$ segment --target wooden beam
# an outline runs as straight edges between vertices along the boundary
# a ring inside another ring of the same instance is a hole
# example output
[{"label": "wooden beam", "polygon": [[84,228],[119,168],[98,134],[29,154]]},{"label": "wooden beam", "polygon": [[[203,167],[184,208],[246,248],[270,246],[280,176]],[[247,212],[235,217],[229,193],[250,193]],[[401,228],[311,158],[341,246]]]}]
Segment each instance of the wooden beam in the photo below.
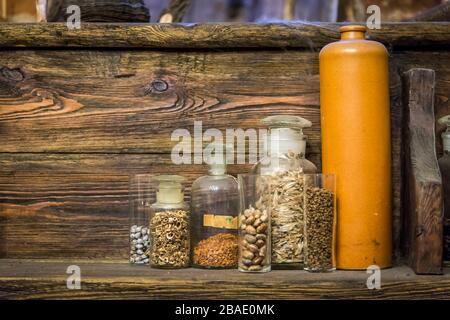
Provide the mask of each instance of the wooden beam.
[{"label": "wooden beam", "polygon": [[[250,276],[234,270],[208,270],[192,269],[166,270],[132,266],[127,263],[99,263],[85,262],[77,260],[52,261],[12,260],[0,260],[0,299],[184,299],[284,299],[288,300],[305,299],[450,299],[450,270],[447,270],[444,276],[417,276],[407,267],[398,267],[381,271],[381,290],[369,290],[366,283],[369,275],[365,271],[340,271],[329,273],[310,273],[298,270],[276,270],[261,276]],[[81,290],[67,290],[67,267],[73,263],[81,268]]]},{"label": "wooden beam", "polygon": [[405,231],[407,248],[408,262],[415,272],[421,274],[442,274],[443,232],[443,196],[442,183],[435,148],[435,130],[434,105],[435,83],[435,71],[428,69],[412,69],[404,74],[404,92],[405,120],[404,127],[405,185],[404,193]]},{"label": "wooden beam", "polygon": [[[151,48],[156,49],[179,48],[214,49],[237,48],[283,48],[290,47],[317,50],[326,45],[339,39],[338,24],[319,23],[307,24],[297,23],[235,24],[137,24],[83,23],[81,29],[75,30],[69,30],[65,23],[15,24],[2,24],[0,31],[0,44],[1,48],[24,47],[42,47],[46,48],[55,47],[75,48],[79,47],[98,48]],[[396,48],[402,47],[423,48],[429,46],[449,48],[450,39],[450,23],[405,23],[391,24],[385,23],[381,30],[373,30],[369,31],[370,38]]]}]

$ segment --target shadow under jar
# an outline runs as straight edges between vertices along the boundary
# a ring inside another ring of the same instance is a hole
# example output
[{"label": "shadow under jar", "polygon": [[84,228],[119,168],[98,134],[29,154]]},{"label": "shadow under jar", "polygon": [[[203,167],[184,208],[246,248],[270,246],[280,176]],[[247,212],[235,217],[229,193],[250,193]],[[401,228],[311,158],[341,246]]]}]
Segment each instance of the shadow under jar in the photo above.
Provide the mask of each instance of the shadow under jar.
[{"label": "shadow under jar", "polygon": [[238,269],[242,272],[269,272],[271,269],[271,250],[270,205],[264,201],[268,198],[263,196],[264,192],[268,192],[268,184],[264,176],[251,174],[238,175],[240,198],[239,231],[239,248]]},{"label": "shadow under jar", "polygon": [[336,215],[335,176],[332,174],[304,174],[304,201],[305,233],[305,270],[312,272],[329,272],[336,270],[335,257],[335,243]]},{"label": "shadow under jar", "polygon": [[184,268],[189,267],[190,261],[190,223],[189,206],[184,200],[183,184],[185,180],[183,177],[175,175],[163,175],[155,177],[156,187],[156,202],[151,205],[150,218],[150,259],[151,267],[156,268]]}]

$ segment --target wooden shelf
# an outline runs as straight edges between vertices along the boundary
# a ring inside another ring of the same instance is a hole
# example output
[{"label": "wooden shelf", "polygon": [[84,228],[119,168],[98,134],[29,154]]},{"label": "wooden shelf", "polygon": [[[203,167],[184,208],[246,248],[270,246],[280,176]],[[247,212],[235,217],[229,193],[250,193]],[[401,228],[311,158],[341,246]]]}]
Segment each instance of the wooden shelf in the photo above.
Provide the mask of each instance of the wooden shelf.
[{"label": "wooden shelf", "polygon": [[[185,299],[403,299],[450,299],[450,269],[446,269],[443,276],[417,276],[407,267],[398,267],[381,271],[381,290],[370,290],[365,286],[369,275],[364,271],[340,271],[324,274],[316,274],[299,271],[276,270],[265,274],[244,274],[234,270],[202,270],[194,269],[172,270],[160,270],[142,266],[131,266],[125,263],[62,262],[1,259],[0,264],[0,298],[5,299]],[[67,277],[66,268],[74,263],[81,268],[81,290],[68,290],[66,286]]]},{"label": "wooden shelf", "polygon": [[[108,23],[84,23],[81,29],[69,30],[65,23],[7,24],[3,24],[0,33],[0,46],[5,47],[54,47],[77,48],[83,47],[94,48],[123,48],[184,49],[191,48],[195,49],[254,48],[262,47],[285,48],[319,48],[331,42],[339,39],[338,27],[343,24],[319,23],[296,23],[249,23],[163,24],[146,23],[142,24]],[[444,22],[425,22],[421,23],[383,23],[382,30],[369,30],[370,38],[395,47],[403,47],[448,46],[450,35],[450,23]]]}]

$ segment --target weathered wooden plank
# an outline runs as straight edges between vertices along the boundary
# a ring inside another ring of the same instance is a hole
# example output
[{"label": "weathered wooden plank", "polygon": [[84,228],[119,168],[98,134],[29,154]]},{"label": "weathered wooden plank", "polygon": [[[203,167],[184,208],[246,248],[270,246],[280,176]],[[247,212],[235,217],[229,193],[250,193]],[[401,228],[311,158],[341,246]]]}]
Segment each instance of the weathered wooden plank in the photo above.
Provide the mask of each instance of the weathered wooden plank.
[{"label": "weathered wooden plank", "polygon": [[[204,128],[261,128],[260,119],[266,115],[278,113],[301,115],[313,121],[313,127],[307,130],[309,153],[320,153],[318,72],[317,55],[313,53],[292,51],[232,52],[192,52],[188,53],[162,52],[82,51],[84,52],[44,51],[23,52],[19,57],[15,51],[4,51],[0,57],[0,64],[3,68],[0,74],[0,137],[2,141],[0,152],[108,152],[169,153],[176,142],[170,142],[170,133],[177,128],[186,128],[192,131],[194,120],[202,120]],[[450,60],[450,53],[440,52],[412,53],[393,53],[392,65],[397,64],[391,73],[392,77],[406,68],[420,66],[437,70],[437,113],[444,115],[450,108],[450,66],[444,62]],[[393,112],[398,112],[401,101],[400,87],[391,80]],[[166,81],[169,87],[166,91],[147,90],[156,79]],[[104,123],[116,123],[105,127]]]},{"label": "weathered wooden plank", "polygon": [[[449,65],[450,57],[438,51],[431,53],[432,52],[409,51],[405,51],[403,52],[396,52],[393,56],[397,66],[399,74],[402,74],[410,69],[417,68],[423,68],[434,69],[436,81],[435,88],[435,118],[437,119],[450,113],[450,63]],[[438,154],[442,154],[442,139],[437,139],[436,143]],[[444,126],[437,125],[436,126],[436,136],[439,136],[445,130]],[[403,123],[399,123],[400,128]]]},{"label": "weathered wooden plank", "polygon": [[[1,152],[113,152],[168,153],[176,142],[170,142],[170,133],[177,128],[186,128],[192,131],[194,120],[202,120],[205,128],[261,128],[260,119],[266,115],[278,113],[301,115],[313,121],[313,128],[308,130],[310,153],[320,153],[318,72],[317,57],[314,53],[292,51],[280,52],[265,51],[261,52],[215,53],[194,52],[186,53],[85,51],[81,57],[78,52],[48,51],[20,52],[19,56],[13,51],[5,51],[0,58],[0,64],[3,68],[0,77],[0,122]],[[450,54],[445,52],[393,53],[393,61],[396,65],[391,74],[392,101],[398,104],[392,108],[396,113],[401,94],[398,85],[393,84],[396,70],[402,71],[406,67],[422,66],[437,69],[437,112],[449,109],[450,65],[444,62],[450,60]],[[168,82],[168,88],[165,92],[145,91],[156,79]]]},{"label": "weathered wooden plank", "polygon": [[[138,173],[163,174],[181,174],[187,178],[186,201],[190,200],[190,184],[199,176],[206,174],[208,168],[203,165],[173,165],[169,155],[163,155],[59,154],[42,155],[38,154],[6,154],[1,156],[0,165],[0,257],[48,259],[72,258],[104,260],[127,259],[128,237],[127,233],[128,223],[128,187],[129,175]],[[250,171],[250,165],[230,165],[229,174],[236,174]]]},{"label": "weathered wooden plank", "polygon": [[443,234],[443,198],[442,183],[436,156],[435,145],[434,89],[435,85],[435,72],[430,69],[412,69],[404,75],[405,122],[404,126],[405,134],[404,138],[405,174],[404,208],[406,212],[405,219],[405,234],[408,239],[407,243],[408,261],[416,273],[427,274],[438,274],[442,272]]},{"label": "weathered wooden plank", "polygon": [[[101,48],[152,48],[156,49],[169,48],[214,48],[218,49],[229,48],[269,47],[284,48],[288,47],[303,48],[319,48],[329,43],[339,39],[338,24],[318,23],[296,23],[234,24],[109,24],[83,23],[81,29],[69,30],[64,23],[40,24],[2,24],[0,31],[0,47],[78,47]],[[394,24],[384,23],[381,30],[372,30],[368,33],[372,39],[394,46],[416,47],[439,46],[448,47],[450,40],[450,23],[398,23]]]},{"label": "weathered wooden plank", "polygon": [[[401,157],[403,144],[402,141],[403,113],[402,88],[400,75],[412,68],[427,68],[434,69],[436,77],[435,96],[435,112],[437,117],[450,113],[450,66],[448,62],[450,58],[438,51],[434,52],[405,51],[403,52],[393,52],[391,59],[391,68],[390,72],[391,76],[391,114],[393,179],[393,236],[395,251],[395,257],[397,262],[401,261],[405,254],[400,254],[406,245],[404,237],[401,237],[403,220],[405,220],[406,211],[402,206],[401,198],[402,186],[401,178],[403,170]],[[437,139],[437,149],[442,151],[442,143],[441,139]],[[440,135],[444,128],[438,128],[436,134]]]},{"label": "weathered wooden plank", "polygon": [[[93,154],[69,154],[61,153],[51,154],[29,153],[4,153],[0,155],[0,175],[6,179],[9,175],[13,180],[15,176],[24,176],[55,175],[64,176],[65,174],[76,175],[87,175],[91,174],[106,175],[129,175],[142,173],[169,174],[176,174],[180,173],[189,176],[193,178],[198,175],[207,173],[207,166],[194,164],[190,165],[179,165],[173,164],[170,154],[101,154],[97,153]],[[241,165],[237,164],[228,165],[228,170],[231,174],[235,175],[244,171],[248,171],[252,165],[248,164]],[[320,164],[320,154],[308,154],[308,158],[315,163]]]},{"label": "weathered wooden plank", "polygon": [[[31,51],[32,58],[23,55],[23,60],[12,52],[2,55],[8,67],[3,70],[1,136],[10,138],[10,150],[0,155],[2,173],[8,175],[1,189],[5,196],[2,200],[3,234],[6,241],[5,256],[12,257],[56,258],[62,255],[90,259],[126,259],[127,196],[122,187],[127,187],[127,177],[118,175],[132,172],[177,173],[187,174],[190,181],[204,172],[204,167],[186,166],[182,167],[169,166],[170,134],[177,127],[191,128],[194,120],[204,120],[206,127],[236,127],[241,128],[260,127],[259,120],[263,115],[281,112],[295,114],[299,105],[316,124],[316,130],[309,133],[312,159],[320,166],[320,143],[317,95],[313,88],[317,65],[304,66],[296,73],[285,68],[285,73],[266,70],[267,66],[279,67],[284,60],[273,52],[262,53],[258,59],[256,53],[243,52],[239,61],[236,57],[213,53],[202,63],[205,54],[136,52],[89,52],[80,53]],[[64,200],[71,197],[70,192],[62,191],[58,200],[52,197],[53,189],[62,190],[80,189],[86,186],[97,185],[95,196],[91,196],[90,188],[86,190],[86,202],[68,206]],[[151,91],[149,95],[135,93],[156,79],[160,79],[162,72],[170,88],[164,92]],[[28,91],[37,84],[41,89],[29,98],[22,99],[17,86]],[[301,65],[307,62],[307,57],[293,53],[287,53]],[[78,97],[67,103],[65,90],[72,90]],[[107,175],[121,183],[115,184],[97,178]],[[247,59],[253,60],[254,70],[248,70],[244,65]],[[83,150],[102,154],[61,154],[61,152],[83,152]],[[25,178],[10,177],[14,174],[28,174],[41,176]],[[110,191],[118,194],[117,202],[108,201]],[[80,102],[87,107],[83,111],[75,105],[86,98],[92,102]],[[33,216],[21,216],[21,211],[33,211]],[[274,75],[288,79],[281,85]],[[27,247],[23,246],[22,233],[26,235]],[[116,130],[127,122],[130,126],[123,130]],[[18,63],[31,67],[17,70]],[[298,89],[306,91],[301,95],[294,94]],[[235,60],[234,68],[224,71]],[[33,137],[37,129],[39,143]],[[43,154],[39,152],[58,152],[58,154]],[[109,250],[100,249],[105,242]],[[121,136],[131,138],[121,142]],[[19,202],[24,196],[28,203]],[[126,155],[129,151],[141,154]],[[43,194],[37,199],[32,197],[37,194]],[[122,154],[104,154],[118,151]],[[28,190],[25,196],[19,190]],[[108,242],[108,237],[114,237],[114,241]],[[158,153],[149,156],[145,152]],[[280,106],[273,111],[274,104]],[[170,62],[163,68],[164,61]],[[95,98],[88,98],[94,92]],[[111,138],[108,132],[115,132]],[[247,167],[240,172],[248,171]]]},{"label": "weathered wooden plank", "polygon": [[[169,140],[173,128],[192,128],[194,119],[204,121],[204,129],[212,127],[223,129],[227,127],[259,128],[259,119],[266,115],[278,113],[302,115],[313,120],[314,128],[307,133],[309,141],[308,157],[320,167],[320,139],[318,109],[318,73],[316,53],[306,51],[276,50],[225,52],[203,51],[103,51],[95,50],[57,51],[37,50],[21,51],[3,50],[0,54],[0,132],[0,166],[1,174],[9,175],[18,174],[40,175],[50,191],[54,182],[64,190],[64,184],[82,187],[99,176],[106,175],[121,182],[112,184],[114,191],[122,194],[119,209],[109,202],[98,206],[105,222],[110,216],[126,216],[126,195],[119,185],[127,187],[127,177],[120,174],[145,171],[162,172],[172,145]],[[17,257],[25,257],[35,251],[35,258],[59,258],[63,247],[69,257],[107,259],[123,259],[127,253],[121,250],[126,244],[126,238],[114,243],[110,254],[97,253],[100,243],[88,236],[92,230],[81,226],[82,234],[71,233],[60,247],[53,249],[50,244],[65,236],[65,231],[80,227],[71,219],[71,214],[83,216],[95,225],[97,206],[94,200],[88,207],[71,207],[56,201],[48,194],[51,199],[49,208],[38,212],[34,220],[16,220],[17,216],[8,219],[0,213],[0,238],[8,227],[9,253]],[[400,213],[400,162],[401,88],[397,73],[415,66],[436,69],[437,114],[450,109],[449,94],[450,78],[449,55],[445,50],[423,52],[417,51],[393,52],[391,70],[391,97],[393,129],[394,203],[394,229],[399,231]],[[37,236],[29,237],[29,250],[20,241],[20,233],[28,223],[37,225],[37,229],[24,229],[35,236],[45,231],[39,230],[56,211],[61,227],[55,227],[43,246]],[[98,236],[109,243],[109,238],[123,233],[124,222],[120,220],[116,225],[97,228]],[[45,187],[34,184],[35,178],[28,182],[17,182],[17,189],[29,190],[29,196]],[[191,180],[205,169],[187,166],[183,168]],[[165,80],[168,84],[167,91],[158,91],[159,85],[151,86],[154,80]],[[73,240],[83,242],[84,253],[69,248]],[[179,173],[178,167],[168,166],[165,170]],[[233,173],[246,171],[249,167],[237,167]],[[100,192],[99,198],[109,195],[110,190]],[[74,173],[91,174],[89,179]],[[22,198],[17,197],[7,204],[14,204]],[[99,181],[99,188],[110,183]],[[394,238],[398,238],[399,232],[394,231]],[[123,155],[130,151],[138,154]],[[3,249],[0,241],[0,257]],[[117,210],[111,213],[104,209]],[[58,154],[41,154],[51,152]]]},{"label": "weathered wooden plank", "polygon": [[[308,129],[310,152],[320,153],[320,129],[317,55],[310,52],[285,51],[203,52],[91,51],[39,51],[22,52],[19,56],[16,51],[4,51],[0,56],[0,111],[0,152],[100,152],[169,153],[176,142],[169,141],[172,131],[183,127],[193,133],[194,120],[203,122],[203,129],[216,128],[223,130],[227,128],[262,128],[260,119],[271,114],[294,114],[303,116],[313,121],[313,128]],[[157,88],[158,83],[164,80],[166,88]]]},{"label": "weathered wooden plank", "polygon": [[[208,168],[203,165],[173,165],[169,155],[123,154],[116,155],[106,154],[30,154],[4,154],[0,156],[0,257],[48,259],[72,258],[104,260],[122,260],[127,258],[128,238],[127,234],[128,218],[128,175],[139,173],[164,174],[181,174],[187,178],[186,201],[190,195],[190,185],[198,176],[206,174]],[[250,171],[250,165],[229,165],[229,173],[234,175]]]},{"label": "weathered wooden plank", "polygon": [[[9,69],[3,69],[0,89],[3,114],[0,115],[0,135],[2,139],[0,161],[2,174],[59,175],[74,173],[119,175],[123,173],[153,171],[163,173],[162,166],[170,160],[167,153],[171,151],[170,133],[176,128],[192,128],[194,120],[203,120],[205,128],[218,127],[260,128],[259,119],[265,115],[278,113],[303,115],[313,121],[314,127],[308,131],[308,157],[320,167],[320,146],[317,56],[313,53],[289,51],[243,51],[238,54],[193,52],[185,53],[83,51],[83,54],[66,52],[34,51],[17,55],[12,51],[4,51],[0,61]],[[398,240],[400,232],[401,134],[401,87],[398,75],[405,67],[428,66],[437,69],[437,110],[449,107],[449,67],[445,62],[450,56],[442,52],[407,52],[393,54],[391,69],[391,91],[394,180],[394,239]],[[147,96],[135,93],[158,78],[169,82],[169,89],[164,92],[151,91]],[[42,95],[47,93],[47,102],[55,100],[60,105],[33,109],[33,101],[42,101]],[[73,108],[74,102],[63,105],[68,98],[83,105],[82,109]],[[176,173],[180,169],[168,166],[166,170]],[[32,101],[30,110],[26,110],[28,98]],[[27,93],[36,89],[34,96],[27,97]],[[205,171],[192,171],[192,177]],[[124,156],[128,152],[135,152],[140,154]],[[59,154],[40,154],[40,152],[55,152]],[[183,103],[177,103],[178,96],[182,97]],[[38,257],[47,256],[38,250]],[[16,246],[17,252],[20,256],[20,246]],[[76,183],[83,184],[83,178]],[[159,154],[164,160],[158,161]],[[56,92],[53,96],[47,92]],[[188,172],[192,169],[183,167]]]},{"label": "weathered wooden plank", "polygon": [[128,215],[127,211],[128,176],[86,175],[67,175],[51,176],[0,177],[0,205],[2,248],[2,255],[7,257],[36,258],[63,257],[80,257],[92,259],[112,259],[126,256],[128,239],[126,232],[127,228]]},{"label": "weathered wooden plank", "polygon": [[[210,270],[206,271],[197,269],[163,270],[131,266],[127,264],[99,263],[84,263],[74,260],[68,260],[64,262],[44,262],[0,259],[0,297],[4,299],[115,299],[216,299],[450,299],[450,271],[446,271],[444,276],[416,276],[408,267],[399,267],[382,271],[381,290],[369,290],[366,285],[368,274],[364,271],[343,271],[316,274],[303,271],[273,271],[261,277],[250,277],[235,270]],[[66,284],[67,278],[66,269],[71,264],[77,264],[81,270],[81,290],[67,290]]]}]

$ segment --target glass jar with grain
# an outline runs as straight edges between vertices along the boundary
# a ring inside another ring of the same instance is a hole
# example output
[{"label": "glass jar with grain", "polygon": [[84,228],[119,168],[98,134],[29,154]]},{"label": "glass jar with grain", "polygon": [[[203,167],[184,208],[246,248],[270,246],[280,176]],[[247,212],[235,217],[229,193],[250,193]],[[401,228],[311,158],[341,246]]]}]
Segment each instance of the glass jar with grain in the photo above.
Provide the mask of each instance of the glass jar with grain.
[{"label": "glass jar with grain", "polygon": [[190,261],[190,221],[189,206],[184,200],[184,186],[185,178],[177,175],[163,175],[154,177],[156,196],[156,202],[151,205],[149,226],[150,234],[150,261],[151,267],[158,268],[182,268],[189,267]]},{"label": "glass jar with grain", "polygon": [[306,137],[303,133],[303,129],[311,127],[312,123],[308,120],[297,116],[283,116],[268,116],[261,121],[269,128],[268,139],[264,152],[265,156],[253,168],[253,173],[266,176],[265,180],[270,186],[271,192],[261,195],[266,198],[265,203],[272,203],[271,213],[272,261],[273,268],[284,269],[302,269],[304,260],[304,234],[303,199],[303,173],[314,173],[318,170],[313,163],[305,158],[306,144]]},{"label": "glass jar with grain", "polygon": [[311,272],[325,272],[334,271],[336,267],[335,260],[335,240],[336,218],[336,193],[335,176],[332,174],[304,174],[304,200],[303,204],[304,220],[305,254],[304,269]]}]

